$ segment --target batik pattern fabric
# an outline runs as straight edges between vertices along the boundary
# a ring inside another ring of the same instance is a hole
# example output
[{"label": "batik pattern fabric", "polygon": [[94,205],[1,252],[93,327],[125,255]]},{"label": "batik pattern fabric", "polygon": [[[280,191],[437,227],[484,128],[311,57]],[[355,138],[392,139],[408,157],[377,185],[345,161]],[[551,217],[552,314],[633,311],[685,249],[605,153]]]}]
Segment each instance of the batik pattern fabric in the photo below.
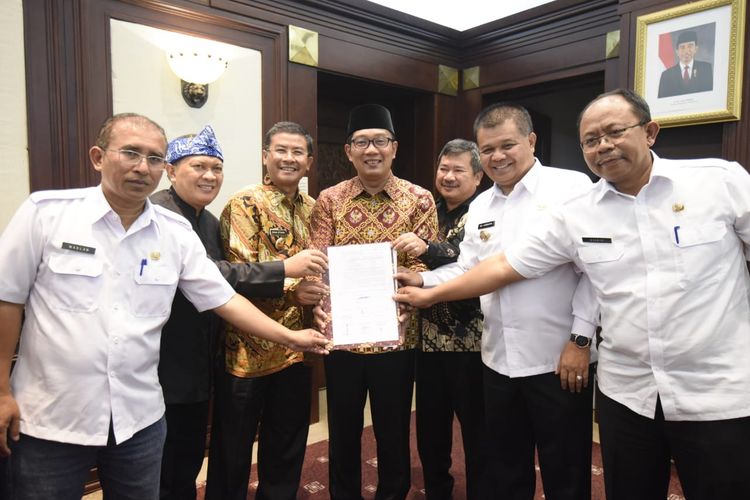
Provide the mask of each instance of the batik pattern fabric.
[{"label": "batik pattern fabric", "polygon": [[[253,186],[233,196],[224,209],[220,219],[221,235],[227,260],[231,262],[262,262],[282,260],[292,256],[308,247],[310,242],[309,220],[316,200],[299,191],[293,201],[273,185],[262,184]],[[225,367],[227,372],[238,377],[255,377],[274,373],[303,360],[303,354],[276,343],[245,334],[231,325],[227,325],[225,339]],[[286,327],[296,330],[304,327],[302,307],[294,303],[292,295],[300,280],[287,278],[285,282],[283,296],[279,298],[253,299],[253,303],[264,313]]]},{"label": "batik pattern fabric", "polygon": [[[465,300],[438,303],[421,311],[421,328],[420,349],[424,352],[479,352],[481,348],[481,339],[483,324],[483,318],[478,297]],[[465,234],[464,228],[470,203],[476,196],[476,194],[460,205],[449,211],[443,199],[437,201],[437,209],[439,224],[439,230],[437,241],[430,241],[427,250],[420,258],[429,268],[433,269],[456,261],[459,254],[459,246]]]},{"label": "batik pattern fabric", "polygon": [[[433,240],[437,237],[437,220],[435,204],[431,193],[423,188],[391,175],[381,192],[371,194],[367,192],[358,177],[340,183],[321,192],[311,218],[312,247],[324,250],[329,246],[391,242],[403,233],[412,232],[424,239]],[[418,340],[418,316],[413,315],[407,327],[403,344],[393,347],[387,347],[365,344],[352,347],[351,352],[373,353],[414,348]],[[408,256],[404,251],[397,254],[398,265],[414,271],[423,271],[427,268],[419,259]],[[330,313],[330,301],[325,301],[323,305],[326,312]]]},{"label": "batik pattern fabric", "polygon": [[166,161],[173,164],[186,156],[193,156],[197,155],[204,156],[211,156],[223,161],[223,153],[211,125],[206,125],[197,135],[180,137],[171,141],[168,145],[166,157]]}]

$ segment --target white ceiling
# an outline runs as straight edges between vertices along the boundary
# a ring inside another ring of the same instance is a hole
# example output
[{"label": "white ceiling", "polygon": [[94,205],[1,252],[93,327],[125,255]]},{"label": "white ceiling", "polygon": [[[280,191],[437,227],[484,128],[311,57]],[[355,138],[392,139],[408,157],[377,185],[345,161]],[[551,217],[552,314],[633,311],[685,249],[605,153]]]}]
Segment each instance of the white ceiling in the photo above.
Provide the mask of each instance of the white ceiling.
[{"label": "white ceiling", "polygon": [[367,0],[375,3],[448,27],[461,31],[485,24],[537,6],[549,3],[554,0],[519,0],[515,1],[503,0],[384,0]]}]

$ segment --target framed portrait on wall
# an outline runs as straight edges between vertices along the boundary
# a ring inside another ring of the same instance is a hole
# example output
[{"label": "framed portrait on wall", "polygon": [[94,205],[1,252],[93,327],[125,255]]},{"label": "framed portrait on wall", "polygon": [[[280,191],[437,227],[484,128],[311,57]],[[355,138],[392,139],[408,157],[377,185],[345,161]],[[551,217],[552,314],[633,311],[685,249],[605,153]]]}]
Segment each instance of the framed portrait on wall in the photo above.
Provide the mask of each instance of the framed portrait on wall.
[{"label": "framed portrait on wall", "polygon": [[645,98],[651,108],[652,118],[664,127],[738,120],[740,115],[745,18],[745,0],[704,0],[637,17],[635,72],[634,90]]}]

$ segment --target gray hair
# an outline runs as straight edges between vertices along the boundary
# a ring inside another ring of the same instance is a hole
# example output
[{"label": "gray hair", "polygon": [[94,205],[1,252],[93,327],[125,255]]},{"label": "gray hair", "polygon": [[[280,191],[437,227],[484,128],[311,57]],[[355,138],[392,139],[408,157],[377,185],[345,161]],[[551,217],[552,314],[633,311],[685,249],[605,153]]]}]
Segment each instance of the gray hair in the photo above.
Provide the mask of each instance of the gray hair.
[{"label": "gray hair", "polygon": [[471,158],[471,166],[474,174],[482,172],[482,166],[480,160],[479,150],[477,145],[475,142],[462,139],[453,139],[444,145],[438,157],[438,165],[444,156],[448,156],[459,155],[465,153],[469,153]]}]

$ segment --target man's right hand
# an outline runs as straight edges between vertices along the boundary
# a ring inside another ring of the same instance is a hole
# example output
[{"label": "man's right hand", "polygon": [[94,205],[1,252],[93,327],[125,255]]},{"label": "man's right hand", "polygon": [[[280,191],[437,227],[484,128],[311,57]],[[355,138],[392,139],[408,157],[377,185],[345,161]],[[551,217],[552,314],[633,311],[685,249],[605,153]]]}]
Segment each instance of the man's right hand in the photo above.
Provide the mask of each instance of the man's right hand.
[{"label": "man's right hand", "polygon": [[325,253],[318,250],[311,249],[307,249],[298,253],[293,256],[283,260],[284,265],[285,277],[292,278],[303,278],[307,276],[319,276],[328,268],[328,259]]},{"label": "man's right hand", "polygon": [[412,271],[404,267],[399,267],[397,272],[394,276],[395,279],[397,279],[401,286],[408,286],[423,287],[423,279],[420,273]]},{"label": "man's right hand", "polygon": [[411,286],[399,288],[393,298],[396,301],[403,304],[408,304],[415,307],[424,308],[434,305],[437,301],[432,298],[433,289],[424,289]]},{"label": "man's right hand", "polygon": [[288,330],[287,335],[287,341],[285,344],[294,351],[303,352],[309,352],[319,354],[329,354],[331,347],[331,341],[318,331],[311,329],[305,329],[301,330]]},{"label": "man's right hand", "polygon": [[20,436],[20,412],[16,402],[12,395],[8,393],[0,396],[0,456],[5,457],[11,454],[8,444],[8,437],[14,441],[18,441]]}]

